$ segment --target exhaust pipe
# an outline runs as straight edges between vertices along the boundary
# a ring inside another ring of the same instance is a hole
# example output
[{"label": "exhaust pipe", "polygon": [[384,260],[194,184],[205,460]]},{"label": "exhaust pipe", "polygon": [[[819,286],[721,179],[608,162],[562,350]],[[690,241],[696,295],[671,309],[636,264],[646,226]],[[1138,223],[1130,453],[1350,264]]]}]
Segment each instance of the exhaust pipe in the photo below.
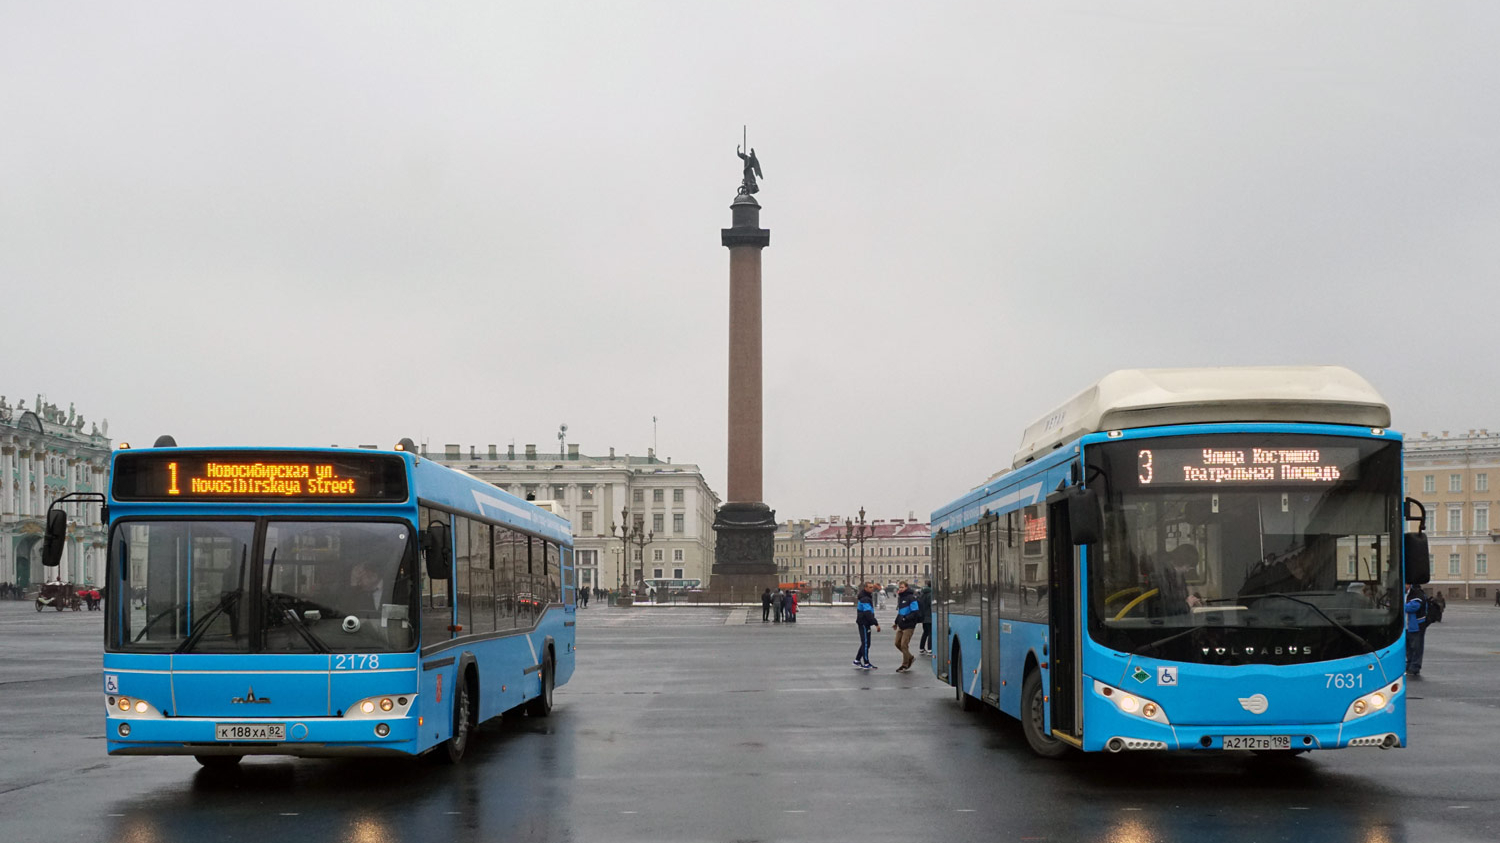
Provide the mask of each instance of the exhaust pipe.
[{"label": "exhaust pipe", "polygon": [[1112,753],[1120,753],[1125,747],[1125,742],[1119,737],[1112,737],[1106,744],[1105,749]]},{"label": "exhaust pipe", "polygon": [[1393,733],[1388,733],[1379,748],[1388,749],[1399,747],[1399,738]]}]

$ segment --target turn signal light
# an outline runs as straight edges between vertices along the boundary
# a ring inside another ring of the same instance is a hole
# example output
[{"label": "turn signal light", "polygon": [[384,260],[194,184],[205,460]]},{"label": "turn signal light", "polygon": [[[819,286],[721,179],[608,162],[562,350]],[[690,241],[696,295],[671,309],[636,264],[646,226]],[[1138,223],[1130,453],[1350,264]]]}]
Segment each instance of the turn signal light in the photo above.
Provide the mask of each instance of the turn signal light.
[{"label": "turn signal light", "polygon": [[380,708],[384,711],[391,711],[393,707],[393,701],[389,698],[383,698],[379,704]]}]

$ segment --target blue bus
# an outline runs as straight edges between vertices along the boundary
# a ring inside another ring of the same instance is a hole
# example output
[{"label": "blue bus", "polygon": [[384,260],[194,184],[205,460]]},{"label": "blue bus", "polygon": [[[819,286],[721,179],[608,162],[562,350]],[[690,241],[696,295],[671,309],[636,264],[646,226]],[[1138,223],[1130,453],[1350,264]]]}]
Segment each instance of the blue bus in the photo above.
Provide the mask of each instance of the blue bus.
[{"label": "blue bus", "polygon": [[[102,686],[109,755],[193,755],[206,767],[231,767],[245,755],[336,756],[412,756],[435,751],[452,763],[461,760],[480,722],[514,709],[545,717],[552,709],[554,688],[567,682],[575,667],[575,583],[569,522],[471,476],[416,455],[408,439],[394,450],[179,448],[166,436],[151,449],[120,449],[113,454],[107,494],[96,495],[108,527],[107,596]],[[56,564],[73,494],[49,511],[45,562]]]},{"label": "blue bus", "polygon": [[1019,720],[1030,749],[1046,758],[1081,751],[1167,750],[1253,750],[1283,757],[1315,749],[1406,746],[1404,584],[1428,582],[1430,566],[1421,504],[1404,498],[1401,435],[1389,430],[1389,408],[1363,378],[1342,367],[1239,367],[1211,369],[1124,370],[1110,374],[1028,428],[1010,467],[933,513],[935,674],[953,686],[961,709],[987,704]]}]

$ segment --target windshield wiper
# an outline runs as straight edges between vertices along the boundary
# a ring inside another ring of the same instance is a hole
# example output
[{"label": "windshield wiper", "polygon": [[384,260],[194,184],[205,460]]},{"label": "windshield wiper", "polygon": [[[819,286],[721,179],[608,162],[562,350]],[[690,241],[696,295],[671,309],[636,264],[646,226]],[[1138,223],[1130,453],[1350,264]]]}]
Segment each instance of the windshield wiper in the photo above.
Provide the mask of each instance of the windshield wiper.
[{"label": "windshield wiper", "polygon": [[176,651],[178,653],[186,653],[191,651],[203,637],[209,628],[212,621],[241,599],[244,592],[243,588],[238,588],[232,591],[224,593],[219,603],[201,617],[193,622],[194,630],[190,635]]},{"label": "windshield wiper", "polygon": [[1335,628],[1352,638],[1363,646],[1367,652],[1374,652],[1375,648],[1365,639],[1326,613],[1319,606],[1309,601],[1280,592],[1242,595],[1237,598],[1242,601],[1266,597],[1279,597],[1311,608]]},{"label": "windshield wiper", "polygon": [[287,600],[295,599],[294,595],[285,594],[271,591],[269,587],[270,579],[274,572],[274,563],[278,548],[274,548],[266,565],[267,587],[264,596],[268,606],[276,608],[279,612],[279,616],[289,620],[292,627],[315,652],[326,653],[330,652],[329,648],[313,635],[295,609],[286,605]]}]

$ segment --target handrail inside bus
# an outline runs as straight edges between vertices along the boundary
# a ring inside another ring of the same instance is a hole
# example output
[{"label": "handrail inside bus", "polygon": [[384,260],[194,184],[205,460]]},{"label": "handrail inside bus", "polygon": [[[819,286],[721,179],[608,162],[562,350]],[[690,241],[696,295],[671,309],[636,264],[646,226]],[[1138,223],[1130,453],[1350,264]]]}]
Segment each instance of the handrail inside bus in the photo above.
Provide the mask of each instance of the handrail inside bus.
[{"label": "handrail inside bus", "polygon": [[1159,589],[1154,588],[1141,594],[1131,601],[1114,616],[1113,620],[1121,620],[1128,613],[1139,604],[1159,593]]}]

